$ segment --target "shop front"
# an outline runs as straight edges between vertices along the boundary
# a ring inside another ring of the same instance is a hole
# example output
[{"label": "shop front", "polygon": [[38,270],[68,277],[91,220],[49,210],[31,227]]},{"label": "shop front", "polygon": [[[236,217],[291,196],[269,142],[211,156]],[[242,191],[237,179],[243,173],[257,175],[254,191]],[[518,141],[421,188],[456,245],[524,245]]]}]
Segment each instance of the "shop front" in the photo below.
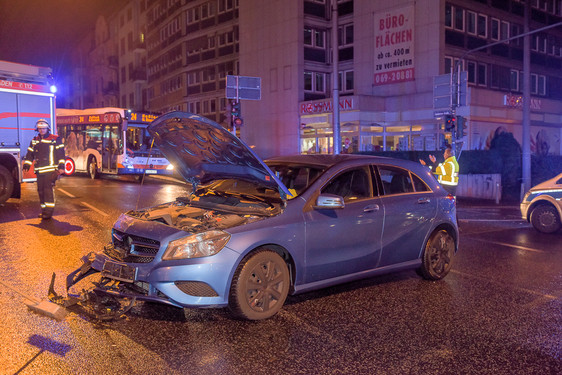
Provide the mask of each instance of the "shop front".
[{"label": "shop front", "polygon": [[[423,113],[418,113],[418,119],[410,115],[410,120],[404,120],[401,114],[377,111],[377,98],[351,96],[340,99],[340,117],[341,153],[350,153],[360,151],[404,151],[408,150],[427,151],[432,151],[440,149],[445,141],[450,142],[450,133],[445,133],[439,120],[432,118],[433,112]],[[300,153],[312,153],[329,154],[333,153],[333,137],[332,104],[331,99],[314,101],[300,103]]]}]

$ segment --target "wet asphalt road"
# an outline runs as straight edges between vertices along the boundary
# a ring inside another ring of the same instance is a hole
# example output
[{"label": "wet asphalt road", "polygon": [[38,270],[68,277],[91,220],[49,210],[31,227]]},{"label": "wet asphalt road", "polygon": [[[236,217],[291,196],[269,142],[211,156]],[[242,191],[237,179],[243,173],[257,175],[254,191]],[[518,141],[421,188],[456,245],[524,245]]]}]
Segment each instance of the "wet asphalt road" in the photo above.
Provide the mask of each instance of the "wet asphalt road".
[{"label": "wet asphalt road", "polygon": [[[61,322],[29,312],[19,296],[0,287],[0,374],[394,374],[562,374],[562,232],[542,236],[520,219],[516,205],[478,204],[460,201],[459,208],[461,243],[451,274],[439,282],[424,281],[413,271],[406,271],[291,297],[279,314],[267,321],[248,322],[231,319],[226,310],[184,310],[153,304],[138,304],[123,320],[101,323],[72,312]],[[120,213],[133,208],[171,200],[184,189],[183,185],[150,180],[142,187],[134,181],[106,179],[92,181],[84,177],[71,177],[57,182],[57,206],[53,220],[42,223],[38,217],[38,201],[34,184],[24,185],[21,200],[10,200],[0,208],[0,278],[33,297],[45,300],[52,272],[57,274],[56,290],[63,293],[64,276],[80,265],[79,258],[92,250],[98,250],[109,241],[110,226]]]}]

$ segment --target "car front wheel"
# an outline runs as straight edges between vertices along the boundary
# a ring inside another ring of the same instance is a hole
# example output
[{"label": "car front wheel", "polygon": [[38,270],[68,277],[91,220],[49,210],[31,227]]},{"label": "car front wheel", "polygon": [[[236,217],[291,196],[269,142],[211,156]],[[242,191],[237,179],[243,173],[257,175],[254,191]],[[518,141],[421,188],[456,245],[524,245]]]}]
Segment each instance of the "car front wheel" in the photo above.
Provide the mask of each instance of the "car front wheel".
[{"label": "car front wheel", "polygon": [[230,309],[235,316],[249,320],[257,320],[266,319],[276,314],[282,307],[288,295],[290,280],[289,271],[286,263],[282,257],[274,251],[268,250],[261,250],[247,256],[238,267],[234,275],[230,291],[229,302]]},{"label": "car front wheel", "polygon": [[561,224],[560,219],[556,210],[552,205],[548,204],[541,204],[536,206],[531,213],[530,219],[531,223],[536,230],[543,233],[554,233],[559,229]]},{"label": "car front wheel", "polygon": [[445,230],[440,230],[433,233],[429,239],[425,247],[422,260],[422,264],[418,271],[425,279],[432,280],[437,280],[441,279],[447,275],[451,268],[452,262],[455,252],[455,242],[452,236]]}]

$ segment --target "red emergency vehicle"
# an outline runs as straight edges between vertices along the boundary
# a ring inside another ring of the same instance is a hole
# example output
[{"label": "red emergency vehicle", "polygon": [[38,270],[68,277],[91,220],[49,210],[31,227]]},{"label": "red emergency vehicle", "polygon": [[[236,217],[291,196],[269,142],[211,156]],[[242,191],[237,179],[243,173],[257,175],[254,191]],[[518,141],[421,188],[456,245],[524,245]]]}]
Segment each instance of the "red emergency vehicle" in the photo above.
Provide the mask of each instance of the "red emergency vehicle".
[{"label": "red emergency vehicle", "polygon": [[22,174],[21,161],[27,152],[27,148],[31,140],[35,135],[35,124],[38,119],[43,118],[49,122],[52,134],[56,134],[55,111],[55,90],[52,84],[52,70],[49,68],[9,62],[0,60],[0,205],[10,198],[19,198],[21,193],[20,182],[36,180],[32,171]]}]

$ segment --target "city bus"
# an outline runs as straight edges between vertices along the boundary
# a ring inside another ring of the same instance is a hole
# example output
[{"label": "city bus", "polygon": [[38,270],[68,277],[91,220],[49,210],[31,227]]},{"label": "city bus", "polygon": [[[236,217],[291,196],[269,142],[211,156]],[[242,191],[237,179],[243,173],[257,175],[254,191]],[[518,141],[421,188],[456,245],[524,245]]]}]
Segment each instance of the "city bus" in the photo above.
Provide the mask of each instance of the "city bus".
[{"label": "city bus", "polygon": [[98,178],[101,174],[114,175],[126,175],[141,176],[145,174],[152,175],[173,175],[173,167],[157,148],[152,144],[150,136],[146,129],[149,123],[158,116],[151,114],[134,112],[121,108],[106,107],[80,110],[70,109],[56,109],[56,115],[58,134],[63,139],[67,159],[65,167],[67,175],[76,172],[85,172],[93,179]]}]

